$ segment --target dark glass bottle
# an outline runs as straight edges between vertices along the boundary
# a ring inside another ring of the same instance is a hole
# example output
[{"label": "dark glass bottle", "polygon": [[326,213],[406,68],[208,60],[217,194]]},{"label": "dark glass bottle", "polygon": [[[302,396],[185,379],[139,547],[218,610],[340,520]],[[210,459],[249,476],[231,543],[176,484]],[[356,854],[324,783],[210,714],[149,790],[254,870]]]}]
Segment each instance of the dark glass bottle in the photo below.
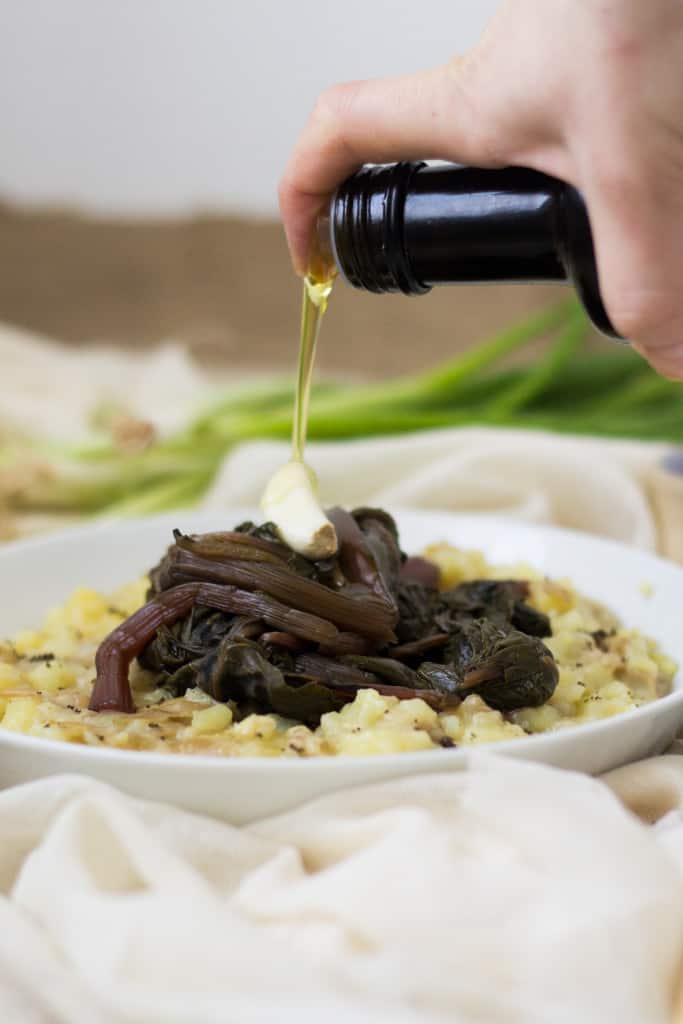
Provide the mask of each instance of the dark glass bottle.
[{"label": "dark glass bottle", "polygon": [[526,168],[480,169],[448,164],[427,164],[421,161],[364,167],[342,184],[333,197],[329,212],[329,235],[333,257],[342,276],[353,286],[377,293],[400,291],[410,295],[423,294],[436,285],[473,282],[570,281],[576,288],[590,318],[599,330],[618,339],[601,298],[590,223],[582,196],[576,189],[553,177]]}]

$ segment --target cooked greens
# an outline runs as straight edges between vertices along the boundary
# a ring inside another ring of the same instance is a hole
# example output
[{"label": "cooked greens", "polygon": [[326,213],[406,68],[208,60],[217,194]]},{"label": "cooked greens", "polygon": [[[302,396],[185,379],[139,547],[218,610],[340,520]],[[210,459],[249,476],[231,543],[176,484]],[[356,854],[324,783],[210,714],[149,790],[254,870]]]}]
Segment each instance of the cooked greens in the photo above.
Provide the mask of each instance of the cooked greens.
[{"label": "cooked greens", "polygon": [[269,711],[316,727],[323,713],[341,708],[365,687],[400,699],[421,698],[439,712],[456,706],[471,693],[479,694],[490,707],[503,711],[539,705],[550,699],[558,680],[558,666],[541,638],[551,634],[549,619],[527,603],[529,584],[515,580],[476,580],[442,592],[437,567],[423,558],[408,557],[401,551],[396,524],[384,510],[362,508],[350,513],[336,507],[327,513],[337,532],[340,546],[335,557],[315,563],[291,551],[276,535],[271,525],[242,524],[233,531],[190,536],[174,531],[174,543],[150,573],[151,587],[147,603],[107,637],[96,654],[97,677],[90,704],[92,710],[130,712],[136,710],[127,676],[133,659],[156,676],[158,684],[178,696],[197,686],[218,701],[229,702],[237,715]]}]

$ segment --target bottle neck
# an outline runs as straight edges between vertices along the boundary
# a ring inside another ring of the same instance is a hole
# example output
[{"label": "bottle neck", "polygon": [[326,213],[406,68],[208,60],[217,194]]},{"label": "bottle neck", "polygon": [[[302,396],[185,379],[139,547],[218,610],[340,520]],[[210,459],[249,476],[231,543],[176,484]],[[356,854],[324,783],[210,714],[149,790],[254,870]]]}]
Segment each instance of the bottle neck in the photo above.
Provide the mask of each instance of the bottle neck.
[{"label": "bottle neck", "polygon": [[436,285],[481,282],[573,281],[596,327],[616,337],[601,300],[590,225],[582,198],[576,190],[555,178],[526,168],[481,169],[445,164],[414,162],[363,168],[339,187],[330,205],[330,232],[335,259],[342,275],[354,286],[375,292],[401,291],[407,294],[423,294]]}]

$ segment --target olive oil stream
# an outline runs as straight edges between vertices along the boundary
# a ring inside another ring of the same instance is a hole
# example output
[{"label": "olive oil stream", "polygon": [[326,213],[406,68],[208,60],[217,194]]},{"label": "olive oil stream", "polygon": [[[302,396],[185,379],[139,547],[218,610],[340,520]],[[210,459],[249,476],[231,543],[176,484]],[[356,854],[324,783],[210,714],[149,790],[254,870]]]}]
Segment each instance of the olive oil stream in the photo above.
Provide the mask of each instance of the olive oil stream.
[{"label": "olive oil stream", "polygon": [[333,277],[317,281],[314,275],[309,273],[304,280],[303,287],[299,347],[299,354],[292,436],[292,461],[303,462],[304,449],[306,438],[311,385],[317,345],[321,325],[333,283]]},{"label": "olive oil stream", "polygon": [[270,479],[261,502],[261,508],[268,521],[273,523],[281,538],[297,552],[314,560],[329,557],[337,551],[337,538],[333,524],[328,520],[320,504],[317,479],[313,471],[304,461],[311,384],[319,332],[336,272],[330,262],[322,259],[316,245],[303,286],[299,347],[299,358],[292,432],[291,457]]}]

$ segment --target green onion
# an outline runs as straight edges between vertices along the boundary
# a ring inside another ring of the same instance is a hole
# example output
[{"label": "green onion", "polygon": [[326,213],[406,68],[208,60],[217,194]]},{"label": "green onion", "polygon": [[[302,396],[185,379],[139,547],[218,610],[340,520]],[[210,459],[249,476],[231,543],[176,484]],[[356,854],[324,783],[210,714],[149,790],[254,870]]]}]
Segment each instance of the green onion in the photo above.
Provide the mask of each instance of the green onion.
[{"label": "green onion", "polygon": [[504,390],[490,402],[486,410],[487,419],[491,422],[499,421],[503,422],[518,410],[526,406],[535,398],[543,393],[548,383],[558,378],[568,365],[587,335],[588,325],[583,314],[579,312],[571,315],[569,322],[563,329],[558,341],[534,367],[528,370],[516,383]]},{"label": "green onion", "polygon": [[[491,425],[610,437],[650,439],[683,444],[683,386],[659,377],[634,351],[615,345],[608,351],[594,351],[588,341],[588,323],[575,298],[554,305],[487,339],[467,352],[419,374],[364,386],[331,382],[318,383],[313,390],[309,423],[309,439],[346,439],[470,425]],[[50,512],[62,515],[139,515],[192,505],[201,500],[226,454],[238,442],[259,438],[290,438],[294,387],[292,378],[276,378],[269,382],[232,387],[203,406],[186,428],[136,454],[120,452],[99,428],[84,444],[68,445],[37,437],[0,448],[0,504],[15,512]],[[540,359],[525,366],[508,366],[509,357],[544,339],[547,347]]]}]

